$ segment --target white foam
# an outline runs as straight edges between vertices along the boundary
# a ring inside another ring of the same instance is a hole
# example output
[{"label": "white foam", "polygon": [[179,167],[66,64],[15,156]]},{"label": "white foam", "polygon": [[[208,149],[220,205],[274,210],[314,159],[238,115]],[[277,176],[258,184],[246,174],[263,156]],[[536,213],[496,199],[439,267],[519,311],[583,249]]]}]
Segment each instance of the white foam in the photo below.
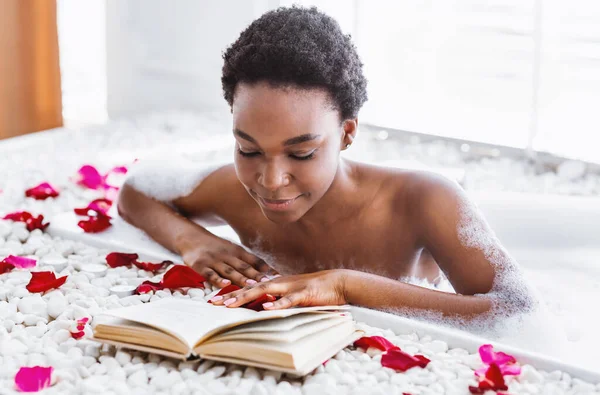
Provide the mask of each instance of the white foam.
[{"label": "white foam", "polygon": [[[407,316],[411,318],[451,327],[456,327],[467,330],[478,335],[515,346],[569,360],[576,360],[566,335],[565,329],[554,314],[552,314],[535,287],[531,285],[523,271],[515,260],[502,245],[473,202],[460,207],[461,219],[458,225],[458,232],[461,243],[466,247],[480,250],[495,269],[495,277],[490,292],[475,296],[489,299],[494,303],[489,311],[474,318],[467,319],[455,316],[444,317],[442,313],[405,308],[401,309],[386,310],[386,312]],[[436,286],[423,279],[409,278],[402,280],[417,286],[452,292],[452,286],[445,277]]]},{"label": "white foam", "polygon": [[161,202],[170,202],[178,198],[189,195],[205,178],[218,169],[229,163],[224,161],[214,162],[206,162],[194,161],[183,158],[174,159],[170,157],[157,159],[143,159],[134,164],[128,172],[128,175],[124,182],[140,192]]}]

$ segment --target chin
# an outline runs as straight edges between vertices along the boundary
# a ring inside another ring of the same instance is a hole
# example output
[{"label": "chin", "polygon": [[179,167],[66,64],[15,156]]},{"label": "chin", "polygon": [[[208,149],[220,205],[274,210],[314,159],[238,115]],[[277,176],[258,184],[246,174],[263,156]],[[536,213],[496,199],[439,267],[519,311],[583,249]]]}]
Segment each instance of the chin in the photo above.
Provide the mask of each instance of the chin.
[{"label": "chin", "polygon": [[295,222],[299,220],[303,216],[293,212],[273,212],[262,209],[263,215],[269,220],[274,223],[279,224],[287,224]]}]

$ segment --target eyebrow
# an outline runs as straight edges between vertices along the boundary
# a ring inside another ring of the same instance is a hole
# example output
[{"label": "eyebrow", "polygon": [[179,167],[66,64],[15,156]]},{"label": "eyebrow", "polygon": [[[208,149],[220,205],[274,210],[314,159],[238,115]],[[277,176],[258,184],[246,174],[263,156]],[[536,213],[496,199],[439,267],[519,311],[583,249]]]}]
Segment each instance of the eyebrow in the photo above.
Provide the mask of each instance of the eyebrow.
[{"label": "eyebrow", "polygon": [[[320,137],[320,135],[307,133],[309,134],[303,134],[286,140],[281,144],[284,146],[288,146],[302,143],[314,140]],[[257,141],[249,135],[238,129],[234,129],[234,134],[243,139],[258,145]]]}]

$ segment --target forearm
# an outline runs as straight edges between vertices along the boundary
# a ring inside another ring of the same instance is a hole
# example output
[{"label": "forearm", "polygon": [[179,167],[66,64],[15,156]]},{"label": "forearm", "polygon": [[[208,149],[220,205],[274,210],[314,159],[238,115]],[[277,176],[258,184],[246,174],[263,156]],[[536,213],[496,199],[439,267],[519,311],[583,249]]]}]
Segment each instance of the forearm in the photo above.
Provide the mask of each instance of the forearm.
[{"label": "forearm", "polygon": [[474,296],[457,295],[425,288],[401,282],[384,277],[358,271],[342,269],[343,285],[345,298],[347,303],[370,308],[386,310],[403,309],[411,309],[435,311],[440,312],[445,316],[459,316],[467,318],[486,312],[492,308],[491,299]]},{"label": "forearm", "polygon": [[124,220],[147,233],[152,239],[171,251],[181,255],[184,248],[195,240],[196,242],[204,236],[209,237],[214,236],[201,226],[191,221],[177,212],[166,204],[146,196],[129,185],[125,184],[121,189],[118,202],[118,208],[119,214]]}]

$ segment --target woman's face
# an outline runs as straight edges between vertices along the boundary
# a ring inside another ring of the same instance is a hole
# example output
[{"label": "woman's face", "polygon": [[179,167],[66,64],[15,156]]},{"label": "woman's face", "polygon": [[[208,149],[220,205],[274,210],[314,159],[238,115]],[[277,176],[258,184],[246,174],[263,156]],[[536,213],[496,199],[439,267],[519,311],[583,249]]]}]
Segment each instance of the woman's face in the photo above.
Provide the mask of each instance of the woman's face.
[{"label": "woman's face", "polygon": [[232,110],[233,116],[234,135],[236,140],[234,159],[237,176],[248,192],[257,203],[266,217],[275,223],[287,223],[296,221],[312,208],[331,186],[337,171],[344,133],[339,118],[339,112],[331,106],[326,92],[317,89],[303,90],[275,88],[265,83],[241,84],[237,86]]}]

